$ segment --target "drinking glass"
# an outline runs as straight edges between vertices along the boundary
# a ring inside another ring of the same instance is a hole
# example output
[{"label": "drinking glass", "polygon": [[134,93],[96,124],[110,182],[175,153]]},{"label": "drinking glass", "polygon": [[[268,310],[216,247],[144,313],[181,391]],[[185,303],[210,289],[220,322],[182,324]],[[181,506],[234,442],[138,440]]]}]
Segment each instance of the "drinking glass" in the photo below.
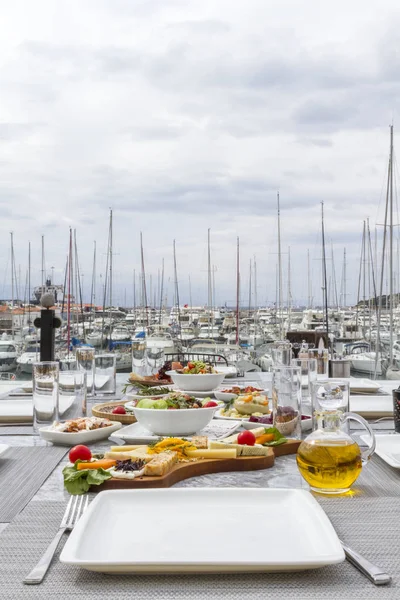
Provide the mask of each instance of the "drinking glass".
[{"label": "drinking glass", "polygon": [[82,370],[66,370],[59,373],[59,415],[63,420],[68,419],[76,419],[85,416],[87,411],[86,407],[87,389],[87,372]]},{"label": "drinking glass", "polygon": [[308,354],[309,358],[314,358],[317,362],[317,376],[316,374],[317,379],[322,381],[328,379],[329,375],[329,353],[328,349],[322,349],[314,348],[312,349],[308,349]]},{"label": "drinking glass", "polygon": [[116,356],[113,354],[102,354],[95,356],[95,396],[115,395],[116,391]]},{"label": "drinking glass", "polygon": [[33,364],[32,374],[33,396],[33,424],[36,431],[42,426],[51,425],[54,421],[59,419],[59,366],[58,362],[38,362]]},{"label": "drinking glass", "polygon": [[297,366],[280,366],[274,367],[273,374],[272,406],[273,412],[273,422],[275,427],[286,437],[292,437],[299,438],[301,435],[301,368]]},{"label": "drinking glass", "polygon": [[289,366],[291,362],[292,354],[292,346],[290,342],[284,340],[280,341],[274,343],[274,345],[271,349],[271,355],[273,363],[273,368],[276,366],[280,366],[284,365]]},{"label": "drinking glass", "polygon": [[[314,381],[311,385],[311,395],[313,422],[313,430],[316,426],[316,422],[315,411],[333,411],[338,410],[344,413],[349,412],[349,408],[350,389],[349,382],[345,380],[331,379],[325,381]],[[344,426],[347,432],[348,422],[346,421]]]},{"label": "drinking glass", "polygon": [[142,339],[136,339],[132,341],[132,371],[140,375],[146,375],[145,355],[146,347],[146,342]]},{"label": "drinking glass", "polygon": [[86,372],[87,378],[87,392],[88,396],[94,396],[94,379],[95,357],[95,349],[90,347],[76,348],[76,360],[77,370],[82,370]]},{"label": "drinking glass", "polygon": [[292,359],[291,366],[298,366],[301,370],[301,411],[302,415],[312,415],[311,386],[317,379],[317,361],[313,358],[300,358]]},{"label": "drinking glass", "polygon": [[147,373],[152,375],[158,372],[159,369],[164,365],[165,359],[165,352],[164,347],[151,346],[153,347],[146,347],[145,354],[146,369]]}]

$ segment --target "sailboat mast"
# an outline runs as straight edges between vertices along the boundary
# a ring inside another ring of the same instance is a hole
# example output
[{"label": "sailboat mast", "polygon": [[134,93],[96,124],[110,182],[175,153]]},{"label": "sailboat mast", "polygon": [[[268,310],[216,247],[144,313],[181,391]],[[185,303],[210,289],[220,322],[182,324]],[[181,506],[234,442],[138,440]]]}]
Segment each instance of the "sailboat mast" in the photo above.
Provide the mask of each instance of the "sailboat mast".
[{"label": "sailboat mast", "polygon": [[210,229],[208,229],[208,323],[209,327],[208,328],[209,332],[208,334],[210,338],[210,321],[212,313],[212,289],[211,266],[211,261],[210,238]]},{"label": "sailboat mast", "polygon": [[346,270],[347,266],[346,261],[346,248],[344,248],[343,268],[343,307],[346,307],[346,299],[347,295],[346,290],[346,277],[347,279]]},{"label": "sailboat mast", "polygon": [[290,330],[291,326],[291,264],[290,245],[288,248],[288,296],[287,300],[288,312],[288,330]]},{"label": "sailboat mast", "polygon": [[142,232],[140,232],[140,236],[141,256],[142,280],[142,282],[143,301],[146,313],[146,324],[148,328],[149,326],[149,320],[147,302],[146,278],[145,273],[144,257]]},{"label": "sailboat mast", "polygon": [[42,235],[41,238],[41,280],[42,296],[44,293],[44,273],[45,269],[44,264],[44,235]]},{"label": "sailboat mast", "polygon": [[113,212],[110,208],[110,235],[109,239],[110,239],[109,251],[110,255],[109,264],[109,291],[110,313],[110,322],[111,320],[111,314],[113,299],[112,295],[113,293],[113,283],[112,279],[113,275]]},{"label": "sailboat mast", "polygon": [[72,258],[72,230],[70,227],[69,253],[68,260],[68,286],[67,309],[67,353],[69,358],[70,346],[70,341],[71,333],[70,329],[71,325],[71,280]]},{"label": "sailboat mast", "polygon": [[237,254],[236,277],[236,341],[236,345],[240,344],[239,343],[239,314],[240,294],[240,269],[239,271],[240,258],[239,237],[237,237]]},{"label": "sailboat mast", "polygon": [[32,324],[31,323],[31,317],[30,319],[31,311],[31,244],[29,240],[28,245],[28,325]]},{"label": "sailboat mast", "polygon": [[178,316],[179,335],[182,341],[181,323],[180,306],[179,292],[177,272],[176,253],[176,243],[174,238],[173,243],[173,250],[174,272],[174,276],[175,294]]},{"label": "sailboat mast", "polygon": [[12,336],[13,341],[14,339],[14,259],[13,236],[13,232],[10,232],[11,244],[11,320]]},{"label": "sailboat mast", "polygon": [[329,334],[328,311],[327,286],[327,279],[326,258],[325,241],[324,218],[324,204],[325,203],[321,202],[321,217],[322,239],[322,247],[323,269],[323,278],[324,300],[325,308],[326,330],[327,338],[328,338],[327,342],[329,347]]},{"label": "sailboat mast", "polygon": [[159,314],[159,324],[161,325],[162,318],[163,304],[164,283],[164,259],[163,257],[162,262],[161,278],[160,291],[160,295]]},{"label": "sailboat mast", "polygon": [[312,308],[312,295],[311,280],[310,261],[310,253],[308,248],[307,250],[307,254],[308,274],[308,308]]},{"label": "sailboat mast", "polygon": [[250,258],[249,271],[249,292],[248,311],[250,317],[251,306],[251,302],[252,284],[252,262]]},{"label": "sailboat mast", "polygon": [[393,366],[393,306],[394,302],[393,293],[393,124],[390,127],[390,178],[389,182],[390,186],[389,201],[390,201],[389,222],[389,258],[390,277],[389,275],[390,286],[389,290],[390,296],[390,342],[389,363],[389,367]]},{"label": "sailboat mast", "polygon": [[280,338],[282,339],[283,335],[282,320],[282,268],[281,245],[281,240],[280,217],[280,202],[279,191],[277,194],[277,207],[278,229],[278,298],[279,320],[279,324]]}]

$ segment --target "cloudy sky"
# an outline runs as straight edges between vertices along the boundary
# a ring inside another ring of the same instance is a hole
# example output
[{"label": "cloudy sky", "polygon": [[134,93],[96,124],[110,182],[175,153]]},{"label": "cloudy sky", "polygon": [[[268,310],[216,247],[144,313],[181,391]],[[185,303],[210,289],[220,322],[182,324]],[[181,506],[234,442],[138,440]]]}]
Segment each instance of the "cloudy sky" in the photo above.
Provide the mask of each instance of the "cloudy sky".
[{"label": "cloudy sky", "polygon": [[[248,303],[249,260],[257,257],[257,303],[273,302],[276,294],[277,234],[276,195],[280,191],[285,297],[286,293],[288,250],[290,245],[293,301],[300,304],[307,301],[307,252],[309,248],[314,301],[321,299],[320,202],[324,200],[329,259],[333,250],[339,289],[344,246],[348,255],[347,302],[355,301],[363,220],[369,218],[372,232],[382,218],[389,145],[389,123],[399,123],[400,57],[398,0],[337,0],[333,2],[314,0],[167,0],[2,0],[0,27],[0,171],[1,235],[0,296],[10,296],[10,230],[14,233],[16,269],[21,275],[20,289],[25,287],[29,240],[32,246],[32,282],[40,283],[40,246],[44,234],[46,270],[54,269],[56,282],[63,282],[70,226],[76,231],[85,297],[89,295],[94,239],[98,250],[98,274],[104,277],[109,208],[114,211],[114,243],[115,303],[132,304],[133,270],[140,271],[140,231],[143,235],[146,272],[154,292],[163,257],[170,304],[173,278],[172,243],[176,240],[180,301],[189,302],[188,282],[191,275],[193,304],[207,301],[207,229],[211,228],[211,258],[215,271],[216,303],[235,302],[236,237],[240,236],[242,301]],[[102,285],[98,275],[98,297]]]}]

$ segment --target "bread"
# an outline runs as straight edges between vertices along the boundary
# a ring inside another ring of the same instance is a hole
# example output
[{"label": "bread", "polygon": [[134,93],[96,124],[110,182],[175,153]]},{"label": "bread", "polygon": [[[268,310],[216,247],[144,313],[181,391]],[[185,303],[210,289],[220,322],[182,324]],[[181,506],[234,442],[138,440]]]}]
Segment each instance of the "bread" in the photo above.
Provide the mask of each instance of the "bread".
[{"label": "bread", "polygon": [[178,460],[177,453],[173,452],[165,452],[153,456],[151,461],[145,465],[144,472],[144,476],[163,476],[172,470],[173,466]]}]

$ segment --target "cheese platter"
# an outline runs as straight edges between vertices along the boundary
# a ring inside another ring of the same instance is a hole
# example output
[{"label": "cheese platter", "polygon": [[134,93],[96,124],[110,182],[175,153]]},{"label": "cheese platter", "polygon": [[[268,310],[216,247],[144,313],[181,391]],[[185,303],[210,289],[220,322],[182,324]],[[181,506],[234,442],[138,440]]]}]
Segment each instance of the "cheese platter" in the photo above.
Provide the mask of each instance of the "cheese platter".
[{"label": "cheese platter", "polygon": [[222,440],[213,440],[204,436],[194,436],[190,439],[174,437],[164,437],[149,445],[113,446],[101,456],[92,456],[89,447],[83,460],[73,452],[85,447],[79,446],[71,450],[70,459],[72,464],[65,467],[63,471],[65,488],[72,494],[81,494],[86,492],[107,489],[165,488],[185,479],[202,475],[221,472],[248,471],[270,468],[274,465],[275,458],[284,455],[296,453],[301,440],[285,438],[277,429],[261,427],[257,430],[236,433]]}]

